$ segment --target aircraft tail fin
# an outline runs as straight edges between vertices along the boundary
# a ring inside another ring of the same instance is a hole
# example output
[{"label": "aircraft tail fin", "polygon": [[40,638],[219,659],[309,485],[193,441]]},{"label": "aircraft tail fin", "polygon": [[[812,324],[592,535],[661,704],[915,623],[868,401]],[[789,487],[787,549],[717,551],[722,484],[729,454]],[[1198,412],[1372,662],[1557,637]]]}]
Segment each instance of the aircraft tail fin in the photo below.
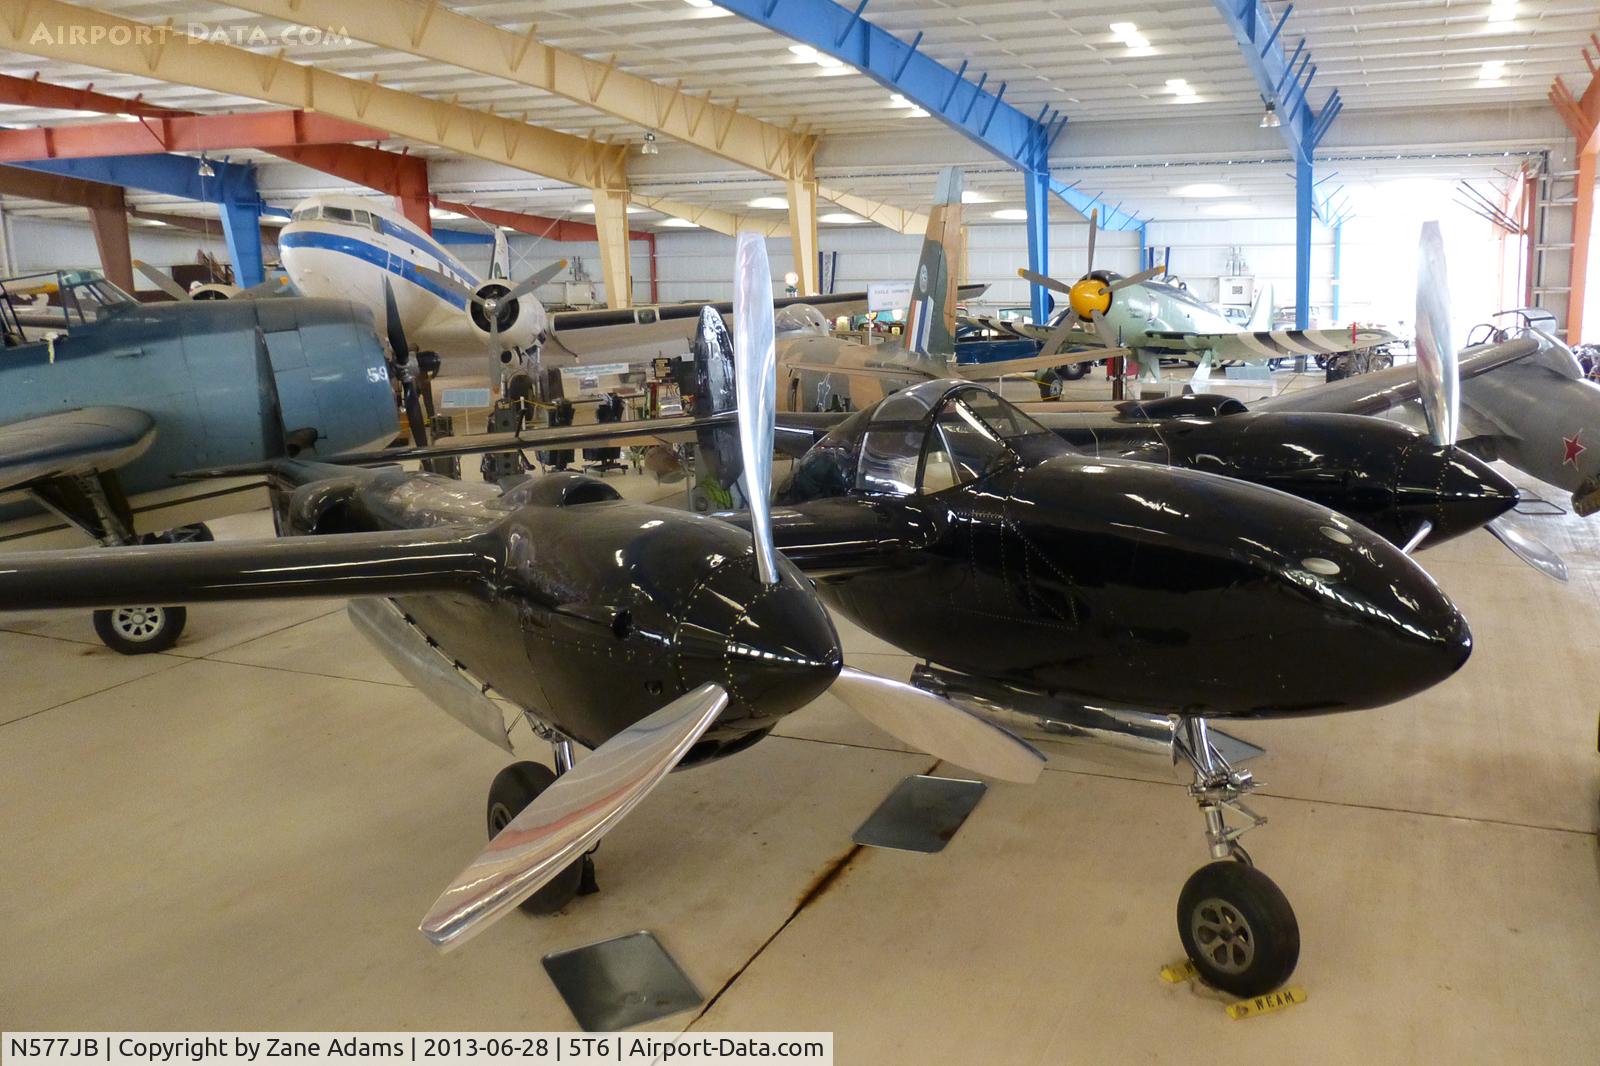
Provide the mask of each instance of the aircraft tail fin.
[{"label": "aircraft tail fin", "polygon": [[1274,311],[1272,287],[1270,283],[1263,285],[1258,292],[1245,328],[1249,332],[1268,332],[1272,327],[1271,323]]},{"label": "aircraft tail fin", "polygon": [[490,274],[490,278],[510,279],[510,255],[508,241],[504,231],[497,226],[494,232],[494,243]]},{"label": "aircraft tail fin", "polygon": [[941,172],[923,243],[906,318],[905,348],[916,359],[937,359],[941,364],[953,353],[957,296],[957,277],[963,257],[962,212],[963,177],[960,168],[948,167]]}]

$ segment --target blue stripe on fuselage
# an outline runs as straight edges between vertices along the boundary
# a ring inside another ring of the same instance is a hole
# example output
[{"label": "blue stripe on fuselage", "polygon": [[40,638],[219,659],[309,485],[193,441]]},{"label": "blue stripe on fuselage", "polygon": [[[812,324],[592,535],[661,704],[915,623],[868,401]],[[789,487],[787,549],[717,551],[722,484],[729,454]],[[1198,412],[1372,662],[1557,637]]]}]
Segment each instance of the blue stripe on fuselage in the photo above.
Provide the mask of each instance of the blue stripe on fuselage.
[{"label": "blue stripe on fuselage", "polygon": [[397,238],[434,257],[461,275],[472,288],[476,289],[480,283],[463,264],[439,245],[388,220],[375,216],[384,235]]},{"label": "blue stripe on fuselage", "polygon": [[[281,247],[304,247],[335,251],[369,263],[414,284],[458,309],[465,309],[467,303],[456,294],[420,274],[414,265],[375,245],[347,236],[316,231],[282,232],[278,242]],[[477,283],[467,274],[469,287],[476,287]]]}]

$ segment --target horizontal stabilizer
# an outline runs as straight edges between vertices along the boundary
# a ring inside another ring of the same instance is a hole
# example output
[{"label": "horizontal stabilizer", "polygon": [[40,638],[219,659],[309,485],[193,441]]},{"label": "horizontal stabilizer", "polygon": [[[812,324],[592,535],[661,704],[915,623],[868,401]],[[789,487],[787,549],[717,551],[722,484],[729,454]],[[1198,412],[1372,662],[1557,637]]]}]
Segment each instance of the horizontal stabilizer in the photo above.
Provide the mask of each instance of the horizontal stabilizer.
[{"label": "horizontal stabilizer", "polygon": [[496,544],[462,528],[450,527],[244,541],[148,545],[15,553],[0,558],[0,610],[67,608],[106,608],[133,604],[167,605],[244,600],[403,595],[436,592],[458,592],[489,596],[500,564]]}]

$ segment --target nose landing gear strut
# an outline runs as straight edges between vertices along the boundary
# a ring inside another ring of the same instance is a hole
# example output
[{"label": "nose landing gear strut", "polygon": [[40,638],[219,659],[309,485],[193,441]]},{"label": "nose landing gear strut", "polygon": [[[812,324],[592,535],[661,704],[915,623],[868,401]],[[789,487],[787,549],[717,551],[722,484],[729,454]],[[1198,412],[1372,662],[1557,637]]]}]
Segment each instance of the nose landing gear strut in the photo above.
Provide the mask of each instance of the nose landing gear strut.
[{"label": "nose landing gear strut", "polygon": [[[1208,983],[1239,996],[1256,996],[1279,988],[1291,976],[1298,959],[1300,943],[1298,925],[1292,908],[1280,888],[1256,867],[1237,839],[1266,821],[1241,800],[1258,787],[1250,771],[1231,767],[1210,741],[1204,717],[1186,717],[1176,747],[1194,767],[1194,779],[1189,789],[1205,820],[1207,842],[1213,861],[1197,870],[1184,885],[1176,908],[1179,933],[1187,954]],[[1228,826],[1229,811],[1243,820],[1242,826]]]}]

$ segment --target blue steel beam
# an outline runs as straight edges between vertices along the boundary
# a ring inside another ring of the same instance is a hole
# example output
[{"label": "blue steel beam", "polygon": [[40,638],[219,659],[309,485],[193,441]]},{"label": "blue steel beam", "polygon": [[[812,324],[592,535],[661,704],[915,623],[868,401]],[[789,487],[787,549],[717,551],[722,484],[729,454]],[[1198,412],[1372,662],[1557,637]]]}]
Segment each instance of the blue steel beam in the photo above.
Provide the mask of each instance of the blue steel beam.
[{"label": "blue steel beam", "polygon": [[235,283],[248,287],[264,281],[264,266],[260,237],[262,206],[252,166],[208,160],[214,176],[201,177],[197,158],[177,154],[147,155],[47,160],[15,164],[25,168],[219,205],[222,227],[234,269]]},{"label": "blue steel beam", "polygon": [[1215,7],[1236,38],[1247,67],[1251,70],[1264,100],[1275,104],[1280,120],[1279,130],[1291,152],[1295,165],[1296,193],[1296,298],[1297,328],[1305,329],[1309,324],[1312,216],[1327,219],[1315,196],[1313,163],[1315,151],[1343,106],[1336,91],[1330,95],[1320,112],[1313,111],[1308,95],[1317,71],[1302,37],[1292,54],[1285,54],[1280,35],[1289,14],[1287,7],[1276,20],[1262,0],[1214,0]]},{"label": "blue steel beam", "polygon": [[[1033,118],[1004,101],[1005,83],[992,93],[986,91],[988,72],[981,73],[976,84],[966,81],[967,60],[955,72],[919,51],[921,33],[909,45],[862,17],[869,0],[860,0],[852,10],[829,0],[718,0],[718,6],[846,63],[934,115],[991,154],[1017,167],[1024,174],[1030,244],[1030,268],[1044,275],[1046,263],[1031,252],[1036,243],[1042,256],[1047,241],[1035,240],[1038,232],[1048,233],[1039,185],[1087,217],[1097,200],[1049,176],[1049,150],[1067,122],[1065,116]],[[1103,229],[1135,229],[1142,223],[1130,212],[1112,211],[1101,223]],[[1045,303],[1044,291],[1035,285],[1032,300],[1036,313]]]}]

